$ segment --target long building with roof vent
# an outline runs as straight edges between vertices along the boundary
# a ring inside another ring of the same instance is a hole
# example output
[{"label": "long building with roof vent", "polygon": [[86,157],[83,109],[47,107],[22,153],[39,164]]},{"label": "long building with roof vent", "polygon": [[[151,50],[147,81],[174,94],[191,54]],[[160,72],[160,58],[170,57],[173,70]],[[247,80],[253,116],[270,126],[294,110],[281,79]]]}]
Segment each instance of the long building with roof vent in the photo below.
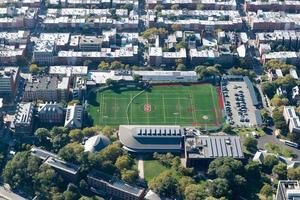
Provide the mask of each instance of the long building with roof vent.
[{"label": "long building with roof vent", "polygon": [[83,123],[83,115],[84,109],[82,105],[78,105],[74,104],[75,105],[68,105],[66,112],[65,122],[64,126],[71,129],[76,128],[81,128]]},{"label": "long building with roof vent", "polygon": [[200,135],[202,136],[188,137],[185,140],[185,156],[186,166],[197,166],[200,162],[203,163],[203,161],[210,161],[215,158],[222,157],[231,157],[235,159],[244,159],[244,155],[242,150],[240,138],[239,136],[235,136],[219,135],[214,136]]},{"label": "long building with roof vent", "polygon": [[61,104],[55,103],[53,103],[49,102],[51,103],[40,104],[38,108],[38,115],[40,122],[44,123],[48,123],[61,124],[64,122],[64,109]]},{"label": "long building with roof vent", "polygon": [[290,106],[284,106],[283,115],[286,122],[288,124],[289,130],[292,133],[300,133],[300,122],[299,118],[296,114],[295,109],[294,111],[294,107]]},{"label": "long building with roof vent", "polygon": [[208,162],[215,158],[222,157],[231,157],[237,159],[244,159],[241,142],[239,136],[219,135],[210,136],[206,135],[202,135],[199,131],[174,125],[161,126],[155,125],[120,125],[119,130],[119,137],[124,149],[134,153],[150,153],[159,152],[164,153],[168,152],[179,153],[185,153],[185,158],[186,166],[196,165],[203,162]]},{"label": "long building with roof vent", "polygon": [[179,126],[149,126],[137,125],[139,126],[131,125],[120,125],[119,130],[119,138],[125,149],[132,152],[181,152],[183,147],[183,141],[184,129]]},{"label": "long building with roof vent", "polygon": [[14,120],[12,126],[13,130],[14,128],[15,133],[31,133],[33,126],[33,112],[34,108],[32,103],[19,103],[17,107],[17,108]]}]

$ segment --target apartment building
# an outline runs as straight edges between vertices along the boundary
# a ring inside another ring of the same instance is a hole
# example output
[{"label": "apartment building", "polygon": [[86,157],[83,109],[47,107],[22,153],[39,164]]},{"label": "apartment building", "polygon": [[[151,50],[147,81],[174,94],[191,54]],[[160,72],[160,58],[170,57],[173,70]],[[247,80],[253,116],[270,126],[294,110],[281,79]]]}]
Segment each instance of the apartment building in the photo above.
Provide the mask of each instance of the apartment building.
[{"label": "apartment building", "polygon": [[290,106],[284,106],[283,115],[286,122],[288,125],[290,134],[291,133],[300,133],[300,122],[299,118],[296,114],[294,107]]},{"label": "apartment building", "polygon": [[150,66],[154,66],[158,67],[163,64],[168,65],[175,66],[176,62],[176,61],[180,59],[184,63],[186,62],[187,56],[186,50],[185,48],[181,48],[179,51],[173,52],[163,52],[161,47],[150,47],[149,50],[149,62]]},{"label": "apartment building", "polygon": [[23,95],[23,100],[26,101],[34,101],[41,100],[46,102],[53,101],[53,102],[68,101],[69,97],[69,82],[70,78],[68,77],[64,77],[62,78],[54,76],[45,76],[41,77],[30,77],[32,78],[26,81],[24,90]]},{"label": "apartment building", "polygon": [[262,63],[264,64],[271,60],[278,60],[284,63],[295,65],[299,65],[300,63],[300,56],[299,52],[289,51],[282,51],[278,52],[268,52],[264,54],[262,54],[261,59]]},{"label": "apartment building", "polygon": [[298,50],[300,47],[300,33],[299,31],[291,30],[276,30],[273,32],[262,32],[256,33],[256,46],[259,47],[261,46],[259,45],[265,44],[272,45],[273,49],[279,46],[282,46],[289,50]]},{"label": "apartment building", "polygon": [[2,67],[4,68],[0,68],[0,96],[6,100],[14,100],[14,99],[16,92],[19,76],[19,68],[17,67]]},{"label": "apartment building", "polygon": [[279,180],[279,181],[276,194],[275,200],[295,200],[300,198],[300,190],[299,181],[297,180]]}]

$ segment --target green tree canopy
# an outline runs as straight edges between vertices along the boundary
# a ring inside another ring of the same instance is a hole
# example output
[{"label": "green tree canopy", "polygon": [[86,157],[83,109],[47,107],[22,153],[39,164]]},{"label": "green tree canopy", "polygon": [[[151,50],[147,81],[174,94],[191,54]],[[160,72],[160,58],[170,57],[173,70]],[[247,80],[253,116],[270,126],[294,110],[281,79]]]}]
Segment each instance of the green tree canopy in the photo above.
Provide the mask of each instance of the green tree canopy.
[{"label": "green tree canopy", "polygon": [[165,197],[175,197],[177,196],[177,192],[178,184],[179,184],[177,180],[174,176],[174,172],[173,172],[169,170],[163,172],[159,175],[153,179],[149,182],[149,187],[157,193]]}]

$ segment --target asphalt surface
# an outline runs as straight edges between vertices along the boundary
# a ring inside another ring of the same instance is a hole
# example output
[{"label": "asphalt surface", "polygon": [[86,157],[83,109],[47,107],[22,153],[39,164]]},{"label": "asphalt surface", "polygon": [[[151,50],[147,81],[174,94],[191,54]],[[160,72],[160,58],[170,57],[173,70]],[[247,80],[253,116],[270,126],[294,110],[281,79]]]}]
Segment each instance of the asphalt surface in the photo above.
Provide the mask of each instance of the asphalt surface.
[{"label": "asphalt surface", "polygon": [[300,149],[297,149],[286,145],[277,138],[276,139],[275,135],[267,135],[260,137],[258,140],[258,148],[260,149],[264,149],[264,145],[267,143],[277,144],[278,145],[282,147],[290,150],[294,152],[297,156],[297,158],[293,159],[299,161],[300,161]]}]

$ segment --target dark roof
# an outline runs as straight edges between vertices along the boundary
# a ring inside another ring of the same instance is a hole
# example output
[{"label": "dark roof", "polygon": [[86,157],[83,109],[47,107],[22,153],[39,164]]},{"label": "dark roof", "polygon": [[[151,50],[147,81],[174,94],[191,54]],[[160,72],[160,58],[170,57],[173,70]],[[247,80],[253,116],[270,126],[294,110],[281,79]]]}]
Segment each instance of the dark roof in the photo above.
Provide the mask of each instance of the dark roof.
[{"label": "dark roof", "polygon": [[120,125],[119,130],[119,138],[121,142],[128,151],[137,152],[157,152],[155,151],[163,152],[169,151],[178,152],[182,150],[182,142],[184,134],[184,129],[179,126],[160,126],[152,125],[154,126],[132,125]]},{"label": "dark roof", "polygon": [[144,191],[145,189],[143,188],[127,184],[127,183],[117,178],[104,173],[97,170],[93,170],[88,174],[88,178],[95,179],[99,181],[103,182],[111,187],[113,187],[117,189],[131,194],[136,196],[140,196]]}]

